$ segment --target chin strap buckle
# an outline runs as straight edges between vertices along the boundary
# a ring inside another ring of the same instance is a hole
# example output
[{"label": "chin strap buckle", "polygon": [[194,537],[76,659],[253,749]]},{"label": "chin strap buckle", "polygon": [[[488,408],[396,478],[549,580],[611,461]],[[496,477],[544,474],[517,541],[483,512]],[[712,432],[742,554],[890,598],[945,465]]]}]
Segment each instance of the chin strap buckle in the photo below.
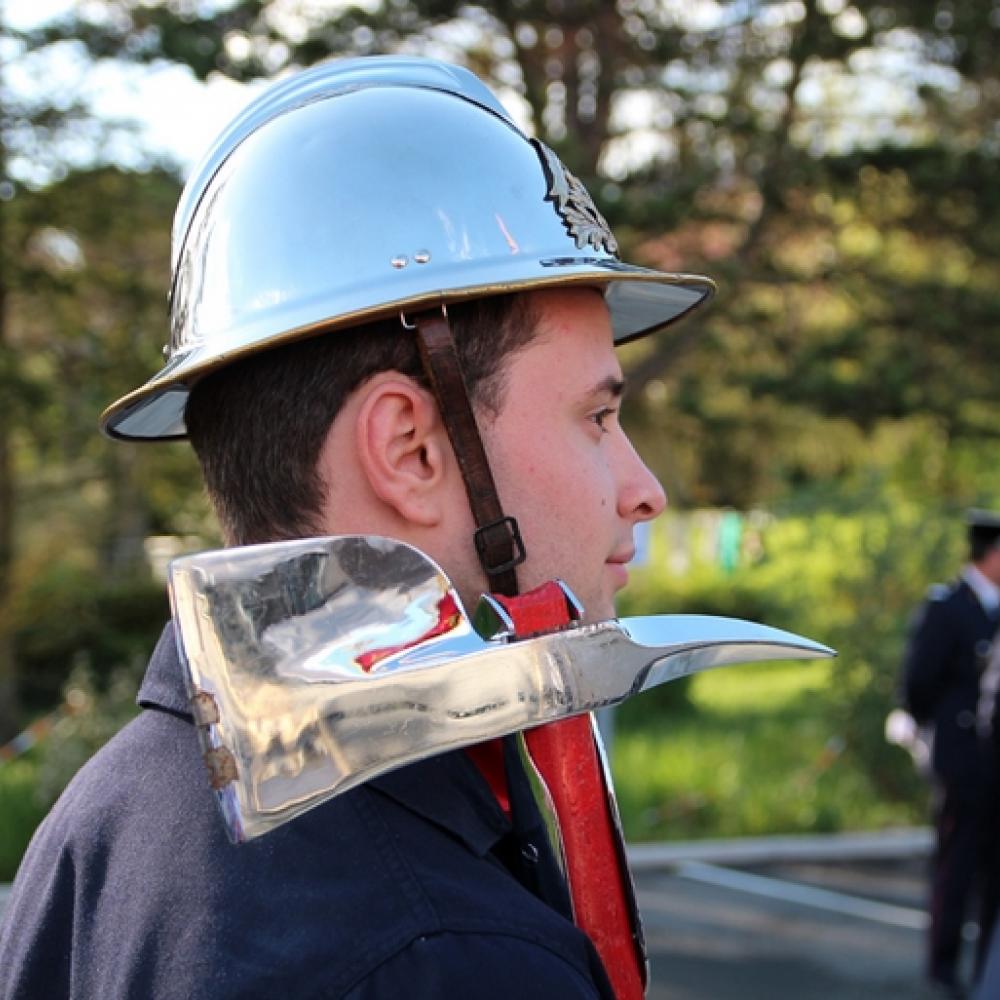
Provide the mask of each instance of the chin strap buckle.
[{"label": "chin strap buckle", "polygon": [[485,572],[490,578],[509,572],[525,561],[526,552],[516,519],[511,516],[505,516],[477,528],[474,534],[474,544]]}]

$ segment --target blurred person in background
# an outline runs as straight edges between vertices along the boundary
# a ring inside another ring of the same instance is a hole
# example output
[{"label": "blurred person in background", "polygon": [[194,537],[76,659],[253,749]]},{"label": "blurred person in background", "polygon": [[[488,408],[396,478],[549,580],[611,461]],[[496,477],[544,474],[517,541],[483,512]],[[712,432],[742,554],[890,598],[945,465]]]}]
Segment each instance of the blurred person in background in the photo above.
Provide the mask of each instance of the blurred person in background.
[{"label": "blurred person in background", "polygon": [[[987,804],[984,846],[986,853],[985,877],[982,894],[978,973],[974,1000],[985,1000],[1000,997],[1000,924],[996,921],[1000,910],[1000,793],[1000,781],[995,783]],[[1000,727],[998,723],[998,698],[1000,694],[1000,644],[995,637],[989,660],[980,683],[980,697],[977,714],[977,729],[992,762],[993,776],[1000,776]]]},{"label": "blurred person in background", "polygon": [[996,912],[997,773],[987,724],[992,715],[987,685],[983,686],[1000,617],[1000,513],[974,510],[967,513],[969,560],[951,585],[934,585],[913,619],[903,665],[903,684],[906,707],[917,723],[931,731],[931,770],[936,843],[932,866],[927,974],[931,982],[948,996],[964,996],[959,970],[963,927],[978,895],[980,904],[976,971],[982,967]]}]

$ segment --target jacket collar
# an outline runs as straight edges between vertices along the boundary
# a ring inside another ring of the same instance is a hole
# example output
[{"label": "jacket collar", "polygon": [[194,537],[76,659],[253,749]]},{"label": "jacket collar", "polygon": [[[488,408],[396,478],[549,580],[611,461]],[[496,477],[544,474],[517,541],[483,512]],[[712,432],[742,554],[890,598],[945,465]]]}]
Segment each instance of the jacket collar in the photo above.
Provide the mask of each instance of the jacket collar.
[{"label": "jacket collar", "polygon": [[[510,824],[476,766],[463,751],[454,751],[415,763],[370,780],[365,786],[391,799],[403,807],[458,837],[477,855],[484,856],[510,829]],[[171,621],[165,628],[154,650],[137,697],[137,703],[144,709],[164,711],[193,723],[185,681],[177,647],[174,625]]]},{"label": "jacket collar", "polygon": [[969,563],[963,569],[961,575],[962,580],[968,585],[977,598],[984,611],[991,617],[996,615],[1000,604],[1000,588],[983,574],[975,564]]},{"label": "jacket collar", "polygon": [[165,627],[154,649],[137,696],[137,704],[144,709],[156,709],[177,715],[193,723],[183,670],[181,666],[173,622],[169,621]]}]

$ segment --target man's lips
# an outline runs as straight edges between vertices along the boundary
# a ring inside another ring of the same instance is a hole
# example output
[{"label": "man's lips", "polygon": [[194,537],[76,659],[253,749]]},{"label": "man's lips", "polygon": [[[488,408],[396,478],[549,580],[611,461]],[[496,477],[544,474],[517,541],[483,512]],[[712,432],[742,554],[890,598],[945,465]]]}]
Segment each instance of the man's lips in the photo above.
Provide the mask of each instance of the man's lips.
[{"label": "man's lips", "polygon": [[606,560],[606,565],[610,566],[611,574],[615,583],[615,590],[621,589],[628,583],[628,575],[627,564],[631,561],[634,556],[634,550],[628,550],[613,555]]},{"label": "man's lips", "polygon": [[607,563],[614,564],[625,565],[631,562],[635,555],[635,548],[631,548],[617,552],[607,559]]}]

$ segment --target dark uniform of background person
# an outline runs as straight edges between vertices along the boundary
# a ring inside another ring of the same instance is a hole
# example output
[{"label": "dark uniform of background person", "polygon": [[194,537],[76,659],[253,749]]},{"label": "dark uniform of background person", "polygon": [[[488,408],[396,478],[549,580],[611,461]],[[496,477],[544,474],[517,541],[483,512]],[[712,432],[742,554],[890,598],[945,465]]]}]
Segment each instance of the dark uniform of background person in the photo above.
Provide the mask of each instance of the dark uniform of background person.
[{"label": "dark uniform of background person", "polygon": [[[992,907],[993,929],[987,940],[985,932],[980,944],[988,950],[981,954],[982,963],[972,1000],[994,1000],[1000,996],[1000,921],[995,920],[1000,910],[1000,820],[996,817],[1000,808],[1000,783],[997,784],[991,803],[992,811],[992,840],[987,840],[988,862],[988,880],[984,889],[984,906]],[[1000,775],[1000,703],[1000,643],[995,638],[989,662],[981,682],[981,694],[977,721],[981,734],[987,738],[987,745],[993,760],[994,774]]]},{"label": "dark uniform of background person", "polygon": [[963,925],[978,897],[980,901],[980,943],[976,965],[980,966],[996,913],[996,873],[990,874],[996,852],[996,768],[989,735],[976,728],[982,680],[997,629],[1000,600],[1000,514],[973,510],[968,515],[969,561],[953,584],[934,587],[913,620],[902,673],[906,706],[918,722],[933,730],[932,769],[934,784],[934,816],[937,838],[931,881],[931,921],[927,972],[932,981],[960,996],[959,965]]}]

